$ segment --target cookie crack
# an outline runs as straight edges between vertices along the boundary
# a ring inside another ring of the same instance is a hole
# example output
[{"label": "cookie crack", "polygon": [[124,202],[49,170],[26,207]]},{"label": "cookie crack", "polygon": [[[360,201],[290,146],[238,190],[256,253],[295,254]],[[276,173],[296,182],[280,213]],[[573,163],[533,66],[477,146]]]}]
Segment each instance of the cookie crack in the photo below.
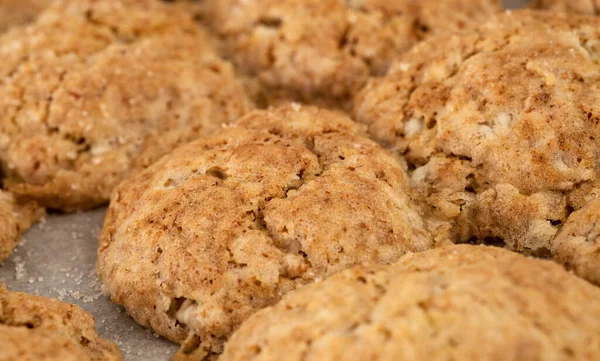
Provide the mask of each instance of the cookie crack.
[{"label": "cookie crack", "polygon": [[[61,85],[62,85],[67,74],[67,71],[62,71],[59,75],[57,84],[49,91],[50,95],[48,96],[46,104],[45,103],[44,113],[41,119],[41,121],[46,127],[49,134],[59,133],[59,129],[52,127],[48,124],[50,115],[50,111],[53,104],[56,93],[60,90]],[[69,140],[64,135],[63,136],[64,140]]]},{"label": "cookie crack", "polygon": [[[297,178],[282,186],[275,192],[271,192],[261,199],[253,199],[257,204],[243,216],[249,217],[252,222],[248,222],[245,231],[259,232],[268,238],[268,243],[278,249],[284,255],[290,255],[301,256],[306,264],[306,268],[292,274],[283,269],[274,283],[274,289],[279,290],[283,282],[292,282],[297,285],[303,284],[308,278],[312,279],[312,275],[308,272],[313,268],[306,250],[300,245],[289,245],[282,241],[277,232],[268,224],[266,210],[271,201],[286,199],[292,197],[292,193],[301,191],[324,173],[330,170],[333,164],[343,163],[343,159],[334,158],[333,162],[325,162],[324,158],[328,155],[316,149],[315,143],[319,138],[332,133],[347,134],[344,132],[329,130],[312,137],[306,137],[302,146],[316,158],[300,168],[297,172]],[[185,342],[181,352],[190,355],[204,352],[208,353],[218,351],[213,344],[218,345],[219,335],[210,335],[200,330],[196,330],[194,325],[185,324],[185,312],[203,302],[184,294],[175,294],[165,289],[163,296],[171,300],[171,304],[166,312],[166,316],[174,325],[186,333],[189,341]],[[235,175],[227,173],[227,158],[220,163],[212,166],[203,174],[196,170],[192,176],[202,175],[214,178],[221,186],[234,189],[239,185],[240,180]],[[228,243],[223,248],[230,272],[250,266],[235,260],[234,243]],[[178,226],[176,219],[164,225],[165,227],[174,228],[181,233],[186,233],[185,227]],[[161,250],[157,250],[154,256],[154,262],[158,262],[162,254]],[[282,267],[286,267],[285,258],[283,257],[279,260]],[[281,136],[277,138],[285,141],[286,137]],[[230,144],[219,146],[229,148]],[[311,171],[313,165],[315,170]],[[253,282],[250,277],[249,282]]]}]

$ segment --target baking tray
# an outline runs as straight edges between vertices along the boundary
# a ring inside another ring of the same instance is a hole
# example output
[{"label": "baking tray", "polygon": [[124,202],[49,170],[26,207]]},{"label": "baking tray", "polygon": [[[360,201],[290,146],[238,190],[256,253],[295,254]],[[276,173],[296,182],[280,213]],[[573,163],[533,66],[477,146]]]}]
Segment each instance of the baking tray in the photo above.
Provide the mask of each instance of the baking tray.
[{"label": "baking tray", "polygon": [[[178,346],[161,338],[157,335],[135,323],[126,313],[123,308],[112,303],[101,293],[100,284],[95,272],[97,236],[101,228],[106,208],[101,208],[93,211],[64,215],[51,214],[47,216],[43,222],[33,227],[23,237],[20,244],[8,260],[0,266],[0,282],[4,282],[12,290],[56,298],[78,305],[95,316],[98,333],[102,336],[116,342],[122,351],[125,361],[166,361],[177,350]],[[504,2],[507,7],[514,8],[526,2],[519,0],[509,0]]]}]

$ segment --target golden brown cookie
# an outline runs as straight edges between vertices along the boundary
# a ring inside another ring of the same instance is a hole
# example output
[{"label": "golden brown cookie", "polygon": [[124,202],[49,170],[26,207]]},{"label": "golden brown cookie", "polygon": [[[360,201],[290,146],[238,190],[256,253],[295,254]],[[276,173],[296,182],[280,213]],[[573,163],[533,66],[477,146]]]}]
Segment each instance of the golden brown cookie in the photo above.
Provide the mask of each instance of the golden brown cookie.
[{"label": "golden brown cookie", "polygon": [[18,26],[33,21],[35,18],[52,0],[0,0],[0,34],[14,26]]},{"label": "golden brown cookie", "polygon": [[455,0],[447,1],[425,0],[207,0],[201,2],[204,18],[225,41],[227,51],[243,74],[258,78],[267,101],[272,103],[288,98],[318,103],[330,104],[346,100],[353,91],[364,84],[369,75],[380,75],[384,73],[393,57],[409,48],[429,34],[460,29],[486,18],[500,10],[500,2],[496,0]]},{"label": "golden brown cookie", "polygon": [[61,302],[57,300],[15,292],[8,292],[4,286],[0,283],[0,361],[18,361],[64,361],[68,360],[87,361],[118,361],[122,360],[121,354],[117,346],[110,341],[99,337],[96,333],[93,317],[77,306]]},{"label": "golden brown cookie", "polygon": [[552,250],[555,260],[562,264],[567,268],[574,271],[578,275],[583,278],[600,286],[600,198],[596,198],[580,210],[571,214],[564,226],[558,234],[552,245]]},{"label": "golden brown cookie", "polygon": [[394,360],[417,361],[423,360],[436,361],[456,360],[469,361],[526,360],[568,361],[600,359],[600,290],[570,274],[553,262],[530,259],[502,249],[480,246],[460,245],[407,255],[391,266],[360,266],[337,274],[325,280],[289,293],[277,305],[262,310],[250,317],[231,338],[220,361],[269,361],[274,360],[335,361],[357,360],[390,361]]},{"label": "golden brown cookie", "polygon": [[372,81],[355,99],[354,114],[359,121],[368,125],[371,135],[407,161],[412,181],[429,207],[429,224],[440,241],[505,243],[510,249],[549,256],[550,243],[560,226],[572,211],[581,207],[598,188],[600,121],[600,20],[596,18],[538,11],[513,11],[498,16],[478,28],[461,34],[436,37],[417,45],[413,50],[398,59],[386,77]]},{"label": "golden brown cookie", "polygon": [[29,227],[44,215],[44,210],[38,206],[35,202],[31,201],[27,202],[19,202],[14,199],[13,195],[7,192],[0,190],[0,263],[7,259],[17,244],[21,234],[26,231]]},{"label": "golden brown cookie", "polygon": [[208,134],[246,113],[252,107],[241,85],[235,80],[231,66],[220,59],[205,34],[183,9],[155,0],[71,0],[58,3],[44,11],[32,25],[6,33],[0,40],[0,53],[3,59],[0,70],[3,81],[0,86],[0,159],[7,178],[5,187],[22,198],[36,199],[43,206],[67,211],[92,207],[107,201],[111,191],[124,177],[145,167],[178,145],[201,135]]},{"label": "golden brown cookie", "polygon": [[240,323],[257,310],[274,303],[285,293],[299,286],[362,262],[390,263],[406,252],[426,250],[432,246],[432,241],[409,194],[406,176],[392,155],[364,136],[361,128],[341,113],[293,104],[272,110],[252,112],[217,135],[199,139],[179,148],[144,171],[122,183],[114,193],[100,238],[98,271],[107,292],[115,302],[124,305],[135,320],[174,341],[184,343],[179,356],[199,360],[219,354],[227,338]]},{"label": "golden brown cookie", "polygon": [[531,8],[542,9],[548,9],[558,11],[564,11],[577,13],[589,15],[600,15],[600,0],[532,0],[530,4]]}]

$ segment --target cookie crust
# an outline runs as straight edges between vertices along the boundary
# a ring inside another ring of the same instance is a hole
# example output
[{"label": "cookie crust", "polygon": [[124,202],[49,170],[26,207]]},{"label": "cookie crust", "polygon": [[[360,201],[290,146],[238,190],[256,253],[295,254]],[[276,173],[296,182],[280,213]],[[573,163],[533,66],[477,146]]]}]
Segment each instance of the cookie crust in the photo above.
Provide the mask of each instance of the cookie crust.
[{"label": "cookie crust", "polygon": [[371,135],[407,161],[413,182],[430,208],[430,225],[439,238],[460,242],[477,242],[504,243],[511,249],[549,257],[551,240],[571,212],[582,207],[598,190],[598,144],[600,137],[599,68],[597,60],[600,55],[600,21],[596,18],[570,14],[523,10],[503,13],[476,29],[457,35],[442,36],[423,42],[396,62],[386,77],[372,81],[355,100],[354,114],[358,120],[368,125]]},{"label": "cookie crust", "polygon": [[0,0],[0,33],[3,33],[13,27],[29,23],[35,19],[35,17],[53,0]]},{"label": "cookie crust", "polygon": [[596,198],[580,210],[572,213],[552,244],[552,250],[554,259],[579,276],[599,286],[600,284],[600,198]]},{"label": "cookie crust", "polygon": [[49,361],[75,360],[90,361],[121,361],[122,357],[118,347],[110,341],[99,337],[96,333],[93,317],[78,307],[52,299],[15,292],[8,291],[3,284],[0,284],[0,344],[0,360]]},{"label": "cookie crust", "polygon": [[530,7],[537,9],[545,9],[557,11],[561,11],[570,12],[588,15],[600,15],[600,1],[596,0],[531,0]]},{"label": "cookie crust", "polygon": [[6,176],[5,187],[20,197],[37,200],[42,206],[68,211],[88,208],[107,202],[111,191],[123,178],[145,167],[178,145],[204,134],[208,134],[243,115],[252,107],[242,87],[235,79],[232,68],[217,55],[211,41],[183,8],[153,0],[115,0],[99,1],[86,0],[58,2],[44,11],[32,25],[9,32],[0,38],[0,53],[3,57],[0,74],[4,80],[0,85],[0,159]]},{"label": "cookie crust", "polygon": [[459,360],[488,361],[505,359],[524,360],[591,360],[600,357],[599,289],[569,273],[553,262],[531,259],[502,249],[482,246],[458,245],[404,256],[396,264],[389,266],[361,266],[337,274],[323,281],[309,285],[288,294],[276,305],[260,311],[248,319],[230,339],[220,361],[318,360],[372,360],[376,361],[407,360]]},{"label": "cookie crust", "polygon": [[326,106],[337,106],[345,102],[352,93],[363,85],[369,75],[382,75],[387,69],[392,58],[405,51],[430,34],[461,29],[485,19],[501,9],[499,0],[456,0],[440,2],[433,0],[284,0],[253,0],[249,1],[233,0],[210,0],[202,2],[202,15],[225,41],[227,52],[242,73],[258,80],[267,103],[277,103],[282,99],[289,98]]},{"label": "cookie crust", "polygon": [[7,192],[0,190],[0,263],[6,260],[18,243],[20,236],[34,223],[44,216],[45,212],[36,203],[31,201],[27,202],[18,202],[13,195]]},{"label": "cookie crust", "polygon": [[258,309],[273,304],[288,291],[337,271],[362,262],[391,263],[407,251],[420,251],[432,247],[432,241],[410,196],[406,176],[392,155],[365,137],[360,127],[343,114],[295,104],[271,110],[252,112],[216,136],[203,138],[181,147],[138,175],[122,183],[115,191],[100,239],[98,271],[106,290],[115,302],[124,305],[135,320],[174,341],[185,343],[180,354],[193,360],[218,355],[228,336],[241,322]]}]

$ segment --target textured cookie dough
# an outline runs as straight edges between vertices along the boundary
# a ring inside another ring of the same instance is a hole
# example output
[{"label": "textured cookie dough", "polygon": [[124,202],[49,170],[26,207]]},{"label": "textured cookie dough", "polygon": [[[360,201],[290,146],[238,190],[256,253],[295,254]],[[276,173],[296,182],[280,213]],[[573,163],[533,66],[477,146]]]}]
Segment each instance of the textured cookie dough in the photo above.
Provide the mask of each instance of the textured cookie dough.
[{"label": "textured cookie dough", "polygon": [[22,198],[35,199],[43,206],[68,211],[91,207],[108,201],[111,190],[126,176],[147,166],[177,145],[213,131],[245,114],[251,107],[242,86],[235,80],[231,66],[220,59],[203,31],[182,8],[154,0],[73,0],[57,3],[46,10],[29,26],[11,31],[0,37],[0,78],[0,158],[5,175],[5,187]]},{"label": "textured cookie dough", "polygon": [[0,263],[7,259],[10,254],[17,244],[21,234],[27,230],[30,226],[44,215],[44,210],[35,203],[31,201],[22,203],[15,200],[13,195],[7,192],[0,190]]},{"label": "textured cookie dough", "polygon": [[38,14],[53,0],[0,0],[0,33],[6,31],[12,27],[24,24],[33,21]]},{"label": "textured cookie dough", "polygon": [[459,245],[404,256],[393,266],[359,266],[287,294],[278,304],[260,311],[248,319],[230,339],[220,361],[269,361],[273,360],[304,361],[394,360],[413,361],[427,360],[434,361],[458,360],[465,361],[522,360],[568,361],[600,359],[600,290],[567,272],[554,262],[530,259],[499,248],[481,246]]},{"label": "textured cookie dough", "polygon": [[500,1],[493,0],[284,0],[204,0],[201,5],[204,18],[226,42],[227,52],[238,66],[243,74],[256,77],[262,86],[267,101],[277,102],[279,98],[289,97],[314,103],[333,103],[347,99],[352,92],[364,84],[369,75],[382,75],[386,70],[391,59],[430,34],[461,29],[473,23],[486,19],[492,14],[500,10]]},{"label": "textured cookie dough", "polygon": [[600,198],[596,198],[580,210],[572,213],[554,241],[552,247],[554,259],[569,269],[574,271],[578,275],[600,286]]},{"label": "textured cookie dough", "polygon": [[210,358],[221,352],[223,343],[235,328],[252,313],[279,300],[281,296],[292,289],[353,265],[365,262],[392,263],[408,251],[421,251],[432,247],[431,237],[424,229],[423,222],[408,193],[406,176],[392,155],[364,136],[358,125],[341,113],[294,104],[273,110],[252,112],[217,135],[199,139],[179,148],[136,176],[125,181],[115,190],[100,238],[98,257],[98,271],[106,290],[115,302],[124,305],[135,320],[169,339],[184,344],[179,357],[195,360]]},{"label": "textured cookie dough", "polygon": [[505,243],[510,249],[549,257],[550,242],[571,211],[578,209],[597,193],[600,135],[600,64],[600,20],[596,18],[538,11],[514,11],[499,15],[472,31],[433,38],[418,45],[395,63],[386,77],[374,80],[355,98],[354,111],[357,120],[368,125],[371,135],[406,160],[413,183],[429,206],[429,225],[438,239],[465,242]]},{"label": "textured cookie dough", "polygon": [[79,307],[52,299],[14,292],[7,291],[4,285],[0,284],[0,361],[7,361],[19,360],[24,361],[118,361],[122,360],[121,354],[117,346],[108,340],[100,338],[96,333],[94,319]]},{"label": "textured cookie dough", "polygon": [[532,7],[538,9],[548,9],[558,11],[563,11],[572,12],[589,15],[600,15],[600,0],[533,0],[530,5]]}]

